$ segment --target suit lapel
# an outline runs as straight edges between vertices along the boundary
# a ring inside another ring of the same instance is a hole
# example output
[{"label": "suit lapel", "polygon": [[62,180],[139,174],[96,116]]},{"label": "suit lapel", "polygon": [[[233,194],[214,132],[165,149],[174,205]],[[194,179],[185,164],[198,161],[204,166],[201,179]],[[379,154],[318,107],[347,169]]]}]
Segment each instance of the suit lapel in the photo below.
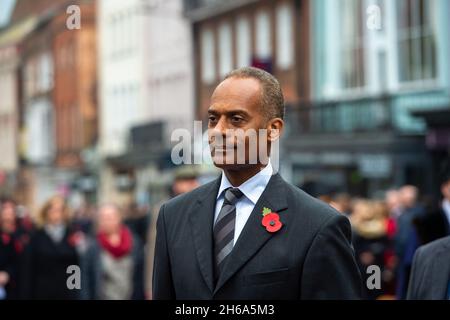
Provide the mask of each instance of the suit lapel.
[{"label": "suit lapel", "polygon": [[[255,255],[258,251],[273,235],[264,228],[261,223],[263,217],[262,212],[263,208],[267,207],[278,213],[287,208],[286,195],[284,191],[284,187],[285,183],[280,176],[277,174],[272,176],[266,188],[256,204],[238,239],[235,246],[228,259],[214,291],[214,294],[251,258]],[[280,214],[281,222],[286,223],[286,217]]]},{"label": "suit lapel", "polygon": [[190,221],[197,258],[203,278],[212,293],[214,288],[213,279],[213,235],[212,231],[214,214],[217,194],[221,179],[220,178],[214,181],[213,181],[209,189],[202,198],[198,199],[191,211],[187,212],[190,218]]}]

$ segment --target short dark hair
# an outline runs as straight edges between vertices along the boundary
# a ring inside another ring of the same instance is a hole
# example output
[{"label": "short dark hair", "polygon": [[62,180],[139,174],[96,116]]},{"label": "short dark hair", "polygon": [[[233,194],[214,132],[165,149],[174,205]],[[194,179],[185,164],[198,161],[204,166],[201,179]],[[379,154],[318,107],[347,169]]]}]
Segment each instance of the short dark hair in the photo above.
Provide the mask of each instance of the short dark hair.
[{"label": "short dark hair", "polygon": [[224,80],[231,78],[252,78],[257,80],[260,82],[262,90],[261,105],[267,118],[268,119],[279,118],[284,119],[285,111],[284,99],[281,87],[277,79],[272,75],[264,70],[252,67],[244,67],[232,71],[225,76]]},{"label": "short dark hair", "polygon": [[439,174],[441,181],[441,185],[448,183],[450,180],[450,161],[448,160],[443,163],[442,163],[440,167]]},{"label": "short dark hair", "polygon": [[442,185],[450,182],[450,169],[449,169],[443,173],[442,178]]}]

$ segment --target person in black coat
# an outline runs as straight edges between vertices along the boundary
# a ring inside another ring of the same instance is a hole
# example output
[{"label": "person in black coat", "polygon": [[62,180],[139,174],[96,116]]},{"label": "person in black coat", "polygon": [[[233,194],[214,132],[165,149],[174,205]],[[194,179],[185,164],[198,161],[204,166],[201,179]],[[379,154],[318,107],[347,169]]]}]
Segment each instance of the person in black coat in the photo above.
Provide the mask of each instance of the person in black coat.
[{"label": "person in black coat", "polygon": [[428,244],[419,248],[414,255],[413,265],[409,284],[408,299],[450,299],[450,288],[449,284],[450,274],[450,242],[449,231],[450,209],[450,169],[442,175],[441,191],[443,199],[438,208],[420,218],[415,220],[418,238],[421,244]]},{"label": "person in black coat", "polygon": [[21,254],[24,246],[28,240],[28,232],[21,227],[19,219],[17,217],[15,204],[9,202],[4,202],[0,208],[0,285],[5,291],[6,295],[5,299],[12,300],[18,299],[18,295],[20,275],[19,270]]},{"label": "person in black coat", "polygon": [[15,277],[16,269],[16,257],[14,249],[13,242],[10,235],[0,230],[0,300],[7,299],[11,299],[11,285]]},{"label": "person in black coat", "polygon": [[71,300],[79,298],[79,290],[75,289],[70,289],[67,282],[69,275],[67,272],[69,266],[80,266],[79,252],[77,250],[79,235],[71,231],[69,225],[69,214],[67,205],[64,199],[58,196],[50,199],[43,207],[40,213],[40,218],[43,225],[31,237],[29,244],[25,249],[22,265],[21,294],[23,299],[56,300]]},{"label": "person in black coat", "polygon": [[450,300],[450,254],[450,237],[446,237],[420,247],[416,252],[414,257],[407,297],[408,300]]},{"label": "person in black coat", "polygon": [[421,245],[423,245],[433,241],[450,235],[450,168],[442,177],[441,189],[442,201],[436,206],[431,206],[426,214],[418,217],[413,221],[416,228],[417,234]]},{"label": "person in black coat", "polygon": [[[371,274],[367,272],[368,268],[374,265],[380,267],[382,274],[385,270],[385,256],[390,247],[390,242],[387,233],[387,210],[381,203],[367,200],[356,200],[353,211],[350,216],[350,220],[353,228],[353,244],[358,264],[363,278],[363,282],[366,283]],[[374,288],[370,289],[365,286],[364,294],[364,298],[374,300],[385,294],[384,283],[379,289]]]}]

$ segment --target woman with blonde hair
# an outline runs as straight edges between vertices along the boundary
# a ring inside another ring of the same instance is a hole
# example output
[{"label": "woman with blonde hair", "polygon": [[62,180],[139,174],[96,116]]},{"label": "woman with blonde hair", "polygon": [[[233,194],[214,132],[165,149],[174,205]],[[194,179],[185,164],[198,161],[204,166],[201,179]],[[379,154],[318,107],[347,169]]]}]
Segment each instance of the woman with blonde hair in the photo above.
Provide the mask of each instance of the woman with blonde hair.
[{"label": "woman with blonde hair", "polygon": [[[366,273],[369,266],[377,266],[384,274],[385,268],[385,255],[389,247],[389,240],[387,234],[387,211],[382,203],[375,201],[363,199],[359,199],[355,201],[352,214],[350,218],[353,230],[353,243],[358,264],[365,284],[370,274]],[[381,289],[365,290],[365,298],[370,299],[376,299],[386,293],[384,283],[382,284]]]},{"label": "woman with blonde hair", "polygon": [[22,274],[22,297],[26,299],[46,299],[70,300],[78,298],[78,290],[73,290],[69,289],[67,283],[68,277],[67,270],[69,266],[78,266],[80,261],[80,254],[79,250],[82,238],[82,235],[72,230],[70,226],[70,211],[64,198],[59,196],[54,196],[45,203],[39,213],[38,220],[40,227],[31,237],[29,244],[25,250]]}]

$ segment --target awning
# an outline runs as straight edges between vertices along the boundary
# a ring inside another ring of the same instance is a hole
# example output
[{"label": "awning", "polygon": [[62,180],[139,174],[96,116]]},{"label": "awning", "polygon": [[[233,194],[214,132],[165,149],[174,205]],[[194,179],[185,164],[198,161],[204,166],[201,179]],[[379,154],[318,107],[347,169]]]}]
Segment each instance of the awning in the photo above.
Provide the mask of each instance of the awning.
[{"label": "awning", "polygon": [[125,169],[131,169],[148,165],[148,164],[153,163],[160,165],[160,162],[164,160],[166,156],[168,151],[163,149],[155,148],[149,149],[133,149],[121,155],[109,157],[106,159],[108,163],[115,167]]},{"label": "awning", "polygon": [[446,127],[450,128],[450,105],[449,107],[431,110],[421,110],[412,112],[412,115],[416,117],[420,117],[424,119],[429,127]]},{"label": "awning", "polygon": [[22,21],[7,28],[0,34],[0,48],[8,46],[13,45],[19,42],[24,38],[31,32],[32,32],[37,25],[39,21],[38,17],[32,16]]},{"label": "awning", "polygon": [[433,110],[421,111],[412,112],[413,116],[423,118],[427,124],[428,128],[426,136],[426,144],[429,149],[434,150],[448,150],[450,147],[450,107],[448,108],[437,109]]}]

